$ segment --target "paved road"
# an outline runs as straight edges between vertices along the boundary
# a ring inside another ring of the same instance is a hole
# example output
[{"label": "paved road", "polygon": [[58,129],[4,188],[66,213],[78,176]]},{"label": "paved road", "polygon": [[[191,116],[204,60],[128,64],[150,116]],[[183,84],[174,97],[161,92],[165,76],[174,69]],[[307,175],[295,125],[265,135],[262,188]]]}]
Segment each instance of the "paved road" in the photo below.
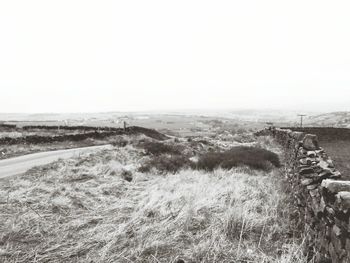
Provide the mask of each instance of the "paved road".
[{"label": "paved road", "polygon": [[92,152],[99,149],[107,149],[111,147],[111,145],[104,145],[100,146],[95,146],[62,150],[51,151],[29,154],[22,156],[1,160],[0,161],[0,179],[11,176],[24,173],[31,168],[36,166],[48,164],[57,160],[60,158],[65,159],[79,156],[79,154]]}]

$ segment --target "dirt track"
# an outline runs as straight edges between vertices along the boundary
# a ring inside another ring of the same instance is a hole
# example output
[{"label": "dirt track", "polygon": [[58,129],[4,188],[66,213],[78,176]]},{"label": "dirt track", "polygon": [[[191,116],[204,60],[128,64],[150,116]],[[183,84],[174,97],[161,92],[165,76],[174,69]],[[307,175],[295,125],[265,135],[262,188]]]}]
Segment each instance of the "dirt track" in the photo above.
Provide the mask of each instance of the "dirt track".
[{"label": "dirt track", "polygon": [[67,158],[71,158],[80,154],[83,153],[93,152],[93,150],[110,148],[112,145],[103,145],[101,146],[95,146],[62,150],[43,152],[31,154],[26,155],[3,160],[0,160],[0,179],[19,174],[23,173],[33,167],[50,163],[60,158],[66,159]]}]

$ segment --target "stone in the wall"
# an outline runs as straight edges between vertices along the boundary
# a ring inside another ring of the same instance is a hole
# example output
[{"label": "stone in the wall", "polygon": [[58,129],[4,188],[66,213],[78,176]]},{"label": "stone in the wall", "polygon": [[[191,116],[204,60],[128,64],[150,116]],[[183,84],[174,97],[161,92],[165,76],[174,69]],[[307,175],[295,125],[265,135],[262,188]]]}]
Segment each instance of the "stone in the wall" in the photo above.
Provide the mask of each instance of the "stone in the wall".
[{"label": "stone in the wall", "polygon": [[306,166],[308,167],[300,167],[299,174],[302,175],[314,174],[314,169],[312,167]]},{"label": "stone in the wall", "polygon": [[326,162],[327,162],[329,168],[334,168],[335,167],[333,162],[329,157]]},{"label": "stone in the wall", "polygon": [[320,162],[318,164],[319,167],[323,169],[330,168],[332,167],[329,167],[329,163],[328,162],[324,160],[320,160]]},{"label": "stone in the wall", "polygon": [[340,191],[342,192],[338,192],[336,196],[337,200],[336,202],[339,209],[345,213],[347,213],[349,211],[350,207],[350,192],[344,191]]},{"label": "stone in the wall", "polygon": [[306,186],[311,184],[315,181],[313,179],[309,178],[301,180],[301,184]]},{"label": "stone in the wall", "polygon": [[298,141],[301,141],[303,138],[305,134],[306,133],[293,131],[289,133],[292,138]]},{"label": "stone in the wall", "polygon": [[328,190],[329,192],[334,193],[338,193],[344,191],[350,191],[350,181],[343,181],[328,179],[322,180],[321,187]]},{"label": "stone in the wall", "polygon": [[323,169],[319,174],[319,178],[324,179],[332,177],[334,174],[332,170],[328,168]]},{"label": "stone in the wall", "polygon": [[341,173],[337,170],[335,171],[333,171],[333,173],[330,178],[337,179],[335,178],[340,178],[341,177]]},{"label": "stone in the wall", "polygon": [[307,156],[311,158],[315,158],[316,156],[316,152],[314,151],[307,151]]},{"label": "stone in the wall", "polygon": [[303,146],[305,150],[312,151],[318,150],[319,148],[317,136],[313,134],[306,134],[303,140]]}]

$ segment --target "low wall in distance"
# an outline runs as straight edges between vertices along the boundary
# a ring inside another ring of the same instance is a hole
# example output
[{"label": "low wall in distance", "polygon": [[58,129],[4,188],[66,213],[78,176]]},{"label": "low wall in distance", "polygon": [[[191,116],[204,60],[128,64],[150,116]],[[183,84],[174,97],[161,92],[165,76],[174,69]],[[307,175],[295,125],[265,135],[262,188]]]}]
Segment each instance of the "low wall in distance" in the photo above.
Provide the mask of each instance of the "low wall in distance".
[{"label": "low wall in distance", "polygon": [[[54,135],[48,136],[31,135],[27,136],[13,138],[11,137],[6,137],[0,138],[0,145],[30,144],[51,143],[57,142],[72,141],[82,141],[88,139],[103,139],[110,136],[119,135],[130,135],[143,134],[151,138],[158,140],[165,140],[169,138],[167,136],[154,130],[136,126],[130,126],[125,129],[121,128],[107,128],[103,127],[98,132],[97,128],[93,131],[89,131],[89,127],[81,133],[73,134]],[[82,131],[80,126],[72,126],[70,130],[74,130],[74,128],[79,131]],[[31,126],[33,127],[38,128],[38,126]]]}]

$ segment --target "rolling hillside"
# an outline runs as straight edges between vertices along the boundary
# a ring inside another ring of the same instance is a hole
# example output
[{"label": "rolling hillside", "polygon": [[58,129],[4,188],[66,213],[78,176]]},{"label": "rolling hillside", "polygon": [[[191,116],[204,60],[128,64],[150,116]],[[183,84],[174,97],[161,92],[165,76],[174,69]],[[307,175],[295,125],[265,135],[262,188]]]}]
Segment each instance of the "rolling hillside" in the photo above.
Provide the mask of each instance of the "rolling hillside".
[{"label": "rolling hillside", "polygon": [[329,127],[350,128],[350,112],[349,112],[343,111],[345,112],[334,112],[317,115],[307,117],[305,120],[305,125],[309,126],[328,127]]}]

